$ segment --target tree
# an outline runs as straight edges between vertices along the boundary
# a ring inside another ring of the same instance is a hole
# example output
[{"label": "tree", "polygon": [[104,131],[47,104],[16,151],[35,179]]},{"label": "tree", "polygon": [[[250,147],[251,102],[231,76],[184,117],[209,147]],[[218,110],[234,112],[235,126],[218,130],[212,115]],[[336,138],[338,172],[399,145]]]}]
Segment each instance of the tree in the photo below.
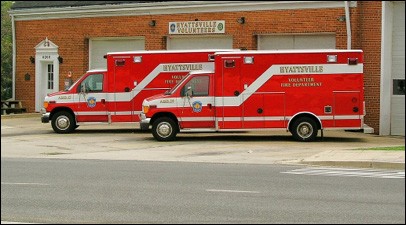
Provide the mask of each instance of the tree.
[{"label": "tree", "polygon": [[11,19],[8,12],[12,6],[13,2],[9,1],[1,1],[1,99],[7,99],[12,97],[12,68],[13,62],[12,57],[13,59],[12,45],[13,47],[12,38],[12,30]]}]

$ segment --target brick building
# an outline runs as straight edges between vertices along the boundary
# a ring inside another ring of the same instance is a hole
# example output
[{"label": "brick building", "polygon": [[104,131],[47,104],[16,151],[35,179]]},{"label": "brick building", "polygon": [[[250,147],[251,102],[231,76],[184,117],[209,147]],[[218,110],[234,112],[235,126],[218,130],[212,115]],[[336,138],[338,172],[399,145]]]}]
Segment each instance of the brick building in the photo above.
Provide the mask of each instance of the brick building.
[{"label": "brick building", "polygon": [[364,53],[364,76],[366,113],[365,122],[376,134],[387,135],[405,135],[405,3],[386,1],[217,1],[160,1],[156,2],[144,1],[16,1],[10,12],[13,24],[13,39],[14,45],[13,98],[21,100],[29,112],[38,112],[42,106],[43,97],[48,93],[64,89],[64,80],[70,73],[74,80],[90,69],[105,67],[103,56],[106,52],[116,51],[227,48],[255,50],[294,49],[323,49],[327,48],[348,49],[362,49]]}]

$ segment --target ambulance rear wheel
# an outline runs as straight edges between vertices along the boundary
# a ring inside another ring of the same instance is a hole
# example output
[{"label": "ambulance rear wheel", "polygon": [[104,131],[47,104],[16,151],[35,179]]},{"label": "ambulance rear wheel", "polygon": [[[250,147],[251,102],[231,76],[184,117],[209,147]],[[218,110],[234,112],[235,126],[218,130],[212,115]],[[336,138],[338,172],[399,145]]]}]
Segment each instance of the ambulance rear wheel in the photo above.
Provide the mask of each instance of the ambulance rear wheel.
[{"label": "ambulance rear wheel", "polygon": [[292,135],[295,140],[307,142],[315,140],[318,132],[318,128],[316,123],[313,119],[306,117],[301,117],[294,121],[291,131]]},{"label": "ambulance rear wheel", "polygon": [[159,141],[174,141],[177,133],[176,123],[170,118],[166,117],[161,117],[163,118],[159,118],[153,122],[152,127],[152,133],[155,139]]},{"label": "ambulance rear wheel", "polygon": [[57,133],[70,133],[74,131],[77,127],[76,123],[72,114],[68,112],[62,111],[55,113],[52,118],[52,126],[53,130]]}]

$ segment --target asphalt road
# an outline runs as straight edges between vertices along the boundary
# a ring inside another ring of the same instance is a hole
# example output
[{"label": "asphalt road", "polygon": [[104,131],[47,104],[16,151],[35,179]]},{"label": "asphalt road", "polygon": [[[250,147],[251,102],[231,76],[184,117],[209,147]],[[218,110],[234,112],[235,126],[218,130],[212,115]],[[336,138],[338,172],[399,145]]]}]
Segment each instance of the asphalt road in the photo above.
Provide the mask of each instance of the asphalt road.
[{"label": "asphalt road", "polygon": [[88,160],[1,158],[1,221],[13,221],[35,223],[183,223],[353,223],[373,223],[388,224],[405,222],[405,178],[396,179],[396,171],[389,177],[389,171],[356,170],[349,175],[345,171],[312,172],[302,173],[302,166],[243,164],[195,163],[175,162],[160,162],[125,160]]}]

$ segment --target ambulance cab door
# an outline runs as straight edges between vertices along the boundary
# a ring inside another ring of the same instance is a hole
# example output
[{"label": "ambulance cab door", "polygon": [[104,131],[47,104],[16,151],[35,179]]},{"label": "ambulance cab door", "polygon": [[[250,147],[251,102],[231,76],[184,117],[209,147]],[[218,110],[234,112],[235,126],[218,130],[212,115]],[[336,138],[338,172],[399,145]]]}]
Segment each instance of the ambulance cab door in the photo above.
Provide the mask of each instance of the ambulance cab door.
[{"label": "ambulance cab door", "polygon": [[203,129],[210,128],[208,129],[215,128],[215,122],[214,117],[215,113],[214,100],[214,87],[213,74],[199,74],[191,77],[180,90],[180,101],[178,101],[178,115],[180,115],[178,119],[180,124],[181,129],[190,129],[199,128]]},{"label": "ambulance cab door", "polygon": [[104,73],[95,73],[89,75],[81,81],[81,82],[77,87],[77,91],[78,95],[76,107],[76,118],[77,122],[108,122],[107,110],[106,105],[106,94],[105,90],[106,88],[105,81],[106,77]]}]

